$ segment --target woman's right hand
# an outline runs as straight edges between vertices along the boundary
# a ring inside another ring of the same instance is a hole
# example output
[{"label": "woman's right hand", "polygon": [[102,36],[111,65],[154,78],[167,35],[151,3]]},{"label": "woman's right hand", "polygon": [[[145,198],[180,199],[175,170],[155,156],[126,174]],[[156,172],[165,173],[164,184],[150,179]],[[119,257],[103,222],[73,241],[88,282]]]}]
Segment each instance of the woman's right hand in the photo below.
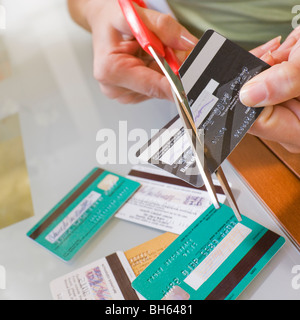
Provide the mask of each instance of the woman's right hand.
[{"label": "woman's right hand", "polygon": [[[85,28],[92,31],[94,59],[94,76],[98,82],[103,93],[111,99],[115,99],[122,103],[137,103],[152,98],[166,99],[173,100],[169,83],[152,57],[143,51],[138,43],[134,38],[128,25],[123,15],[117,0],[92,0],[88,1],[82,0],[69,0],[70,11],[76,21],[76,10],[72,10],[72,6],[76,6],[76,1],[81,3],[81,14],[84,14]],[[167,46],[172,48],[177,52],[178,58],[186,56],[189,51],[193,49],[198,40],[193,36],[171,16],[147,9],[136,6],[137,11],[145,25]]]}]

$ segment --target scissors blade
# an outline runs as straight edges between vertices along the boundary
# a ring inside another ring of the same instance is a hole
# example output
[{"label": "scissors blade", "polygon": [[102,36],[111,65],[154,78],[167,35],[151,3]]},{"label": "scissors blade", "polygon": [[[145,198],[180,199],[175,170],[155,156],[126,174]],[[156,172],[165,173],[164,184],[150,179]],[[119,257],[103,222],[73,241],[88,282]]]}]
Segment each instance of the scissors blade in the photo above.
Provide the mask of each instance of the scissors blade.
[{"label": "scissors blade", "polygon": [[196,162],[198,170],[199,170],[211,200],[215,208],[219,210],[220,206],[212,179],[211,175],[205,164],[204,157],[204,151],[203,144],[200,139],[199,135],[196,135],[195,131],[191,128],[190,123],[184,111],[182,110],[184,107],[179,100],[176,95],[172,89],[172,92],[178,111],[180,117],[183,123],[184,128],[187,135],[189,139]]},{"label": "scissors blade", "polygon": [[179,78],[173,71],[169,64],[168,63],[163,57],[162,59],[150,45],[148,48],[151,53],[152,56],[158,64],[160,68],[166,77],[170,84],[172,89],[180,103],[184,108],[185,113],[188,113],[187,116],[190,122],[190,123],[194,130],[197,130],[195,126],[194,125],[194,121],[193,116],[186,97],[185,92],[180,79]]},{"label": "scissors blade", "polygon": [[188,137],[195,157],[196,163],[201,175],[212,202],[216,209],[220,208],[213,182],[212,181],[211,175],[205,164],[204,157],[204,144],[202,143],[196,128],[194,121],[182,84],[180,80],[175,74],[165,59],[159,57],[159,56],[150,45],[148,48],[152,56],[156,61],[166,77],[170,84],[175,103],[177,107],[178,113],[182,121],[183,125]]},{"label": "scissors blade", "polygon": [[[184,89],[180,80],[175,74],[165,59],[159,57],[159,56],[150,45],[148,48],[152,56],[156,61],[171,85],[172,92],[178,112],[188,136],[195,157],[196,163],[212,202],[216,209],[220,208],[215,189],[210,172],[207,167],[204,154],[204,141],[201,141],[198,131],[195,124],[194,120]],[[216,173],[217,177],[233,211],[238,221],[243,220],[234,197],[225,175],[221,167],[219,167]]]},{"label": "scissors blade", "polygon": [[241,221],[242,219],[241,214],[238,207],[232,192],[222,168],[220,166],[215,173],[218,179],[231,207],[238,221]]}]

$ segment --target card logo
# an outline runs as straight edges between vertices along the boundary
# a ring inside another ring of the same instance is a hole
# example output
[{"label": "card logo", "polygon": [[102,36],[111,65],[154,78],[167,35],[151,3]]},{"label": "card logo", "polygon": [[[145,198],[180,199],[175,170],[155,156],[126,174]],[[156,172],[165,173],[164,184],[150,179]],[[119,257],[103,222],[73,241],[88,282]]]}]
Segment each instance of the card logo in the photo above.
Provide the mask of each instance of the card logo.
[{"label": "card logo", "polygon": [[0,266],[0,290],[5,290],[6,288],[6,272],[5,268],[1,265]]},{"label": "card logo", "polygon": [[296,290],[299,290],[300,288],[300,265],[295,265],[292,269],[292,274],[296,274],[292,279],[292,288]]},{"label": "card logo", "polygon": [[298,27],[299,25],[300,27],[300,5],[295,5],[292,9],[292,13],[297,15],[292,19],[292,26],[294,29]]},{"label": "card logo", "polygon": [[2,30],[6,29],[6,10],[4,6],[2,5],[0,5],[0,31],[2,28]]}]

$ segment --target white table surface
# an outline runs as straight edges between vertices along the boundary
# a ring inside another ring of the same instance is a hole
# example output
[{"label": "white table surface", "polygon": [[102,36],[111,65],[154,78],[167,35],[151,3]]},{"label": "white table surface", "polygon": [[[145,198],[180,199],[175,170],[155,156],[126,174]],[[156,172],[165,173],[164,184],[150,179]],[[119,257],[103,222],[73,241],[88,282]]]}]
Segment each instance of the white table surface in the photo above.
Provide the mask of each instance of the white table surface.
[{"label": "white table surface", "polygon": [[[96,166],[124,175],[129,172],[131,165],[110,164],[102,165],[97,162],[96,152],[101,143],[96,140],[97,132],[105,127],[118,131],[119,121],[128,121],[128,129],[143,128],[150,134],[151,129],[159,129],[175,115],[177,109],[171,102],[153,100],[137,105],[122,105],[103,96],[96,82],[93,78],[91,36],[72,22],[67,11],[66,2],[61,0],[2,0],[7,14],[7,29],[0,32],[5,41],[13,70],[12,76],[0,83],[0,109],[17,110],[20,114],[23,137],[35,213],[32,217],[0,230],[0,264],[5,267],[7,276],[6,289],[0,291],[0,299],[52,299],[49,287],[49,282],[56,278],[118,250],[126,250],[153,238],[162,232],[114,218],[75,256],[71,263],[64,262],[28,238],[26,234],[83,176]],[[239,299],[300,299],[300,291],[292,288],[292,268],[296,265],[300,265],[300,254],[247,187],[228,162],[224,162],[224,170],[231,183],[241,211],[246,215],[274,231],[285,236],[286,244],[243,293]]]}]

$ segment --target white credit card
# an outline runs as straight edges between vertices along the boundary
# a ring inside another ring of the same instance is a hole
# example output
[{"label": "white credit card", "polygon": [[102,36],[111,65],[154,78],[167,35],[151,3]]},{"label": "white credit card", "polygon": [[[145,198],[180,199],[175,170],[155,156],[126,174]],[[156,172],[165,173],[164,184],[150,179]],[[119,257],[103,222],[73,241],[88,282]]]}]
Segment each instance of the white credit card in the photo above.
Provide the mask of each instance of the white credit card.
[{"label": "white credit card", "polygon": [[54,280],[50,284],[50,289],[54,300],[140,300],[141,296],[131,287],[131,282],[136,278],[123,252],[119,251],[110,255],[69,273]]},{"label": "white credit card", "polygon": [[[193,187],[182,180],[160,169],[141,166],[134,166],[127,177],[140,183],[141,187],[116,214],[116,217],[125,220],[143,225],[149,227],[178,234],[180,234],[192,223],[212,204],[208,193],[204,187],[200,188]],[[218,181],[214,181],[215,186],[219,202],[223,204],[226,198],[221,187],[218,183]]]}]

